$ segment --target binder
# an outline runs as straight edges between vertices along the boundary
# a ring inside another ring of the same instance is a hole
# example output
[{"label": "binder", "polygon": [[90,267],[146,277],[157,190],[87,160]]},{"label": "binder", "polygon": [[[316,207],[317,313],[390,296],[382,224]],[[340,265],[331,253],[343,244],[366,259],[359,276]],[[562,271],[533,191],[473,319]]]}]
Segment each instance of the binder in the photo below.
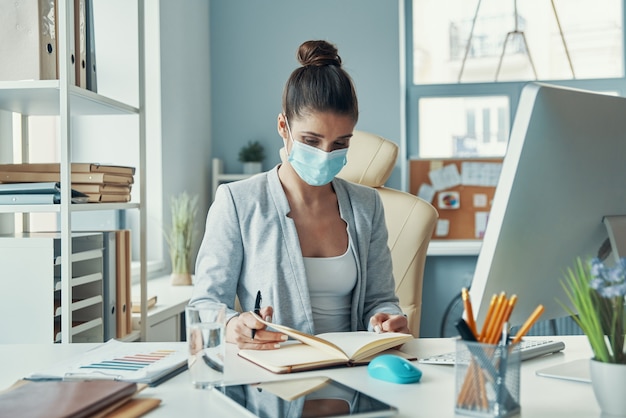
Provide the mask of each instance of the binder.
[{"label": "binder", "polygon": [[[12,183],[4,184],[0,183],[0,204],[57,204],[61,202],[60,183],[56,182],[38,182],[36,183]],[[71,189],[71,199],[73,203],[85,203],[89,201],[89,195]]]},{"label": "binder", "polygon": [[86,31],[85,29],[86,37],[86,49],[87,47],[86,56],[86,88],[91,91],[97,92],[96,61],[96,51],[94,31],[93,0],[85,0]]},{"label": "binder", "polygon": [[130,311],[131,304],[130,285],[131,280],[130,261],[131,260],[130,253],[131,249],[130,244],[130,230],[120,230],[116,232],[116,329],[117,338],[122,338],[132,331],[132,319]]},{"label": "binder", "polygon": [[75,68],[76,86],[83,88],[87,88],[87,66],[86,62],[87,58],[86,35],[86,19],[85,0],[74,0],[74,44],[76,59]]},{"label": "binder", "polygon": [[116,231],[103,231],[104,250],[103,255],[103,319],[104,333],[103,331],[104,342],[117,337],[117,322],[116,318],[117,306],[116,290],[117,278],[117,263],[116,259],[117,251],[117,246]]},{"label": "binder", "polygon": [[0,13],[0,50],[2,57],[0,61],[0,80],[4,81],[23,80],[43,80],[58,79],[57,48],[57,13],[56,0],[24,0],[19,2],[3,2],[2,13]]},{"label": "binder", "polygon": [[0,194],[0,205],[9,205],[32,204],[52,204],[59,203],[60,199],[60,195],[55,193],[50,194]]},{"label": "binder", "polygon": [[132,330],[132,319],[131,308],[132,304],[131,285],[132,274],[131,271],[131,253],[132,249],[131,242],[131,230],[125,230],[125,245],[126,249],[125,256],[126,285],[126,296],[125,303],[127,308],[126,313],[126,325],[127,333],[130,333]]},{"label": "binder", "polygon": [[76,73],[77,63],[77,54],[75,42],[76,36],[75,23],[73,24],[71,23],[76,21],[76,17],[75,8],[73,3],[71,0],[66,4],[69,9],[69,21],[67,25],[67,33],[70,40],[69,45],[69,53],[70,67],[67,74],[68,80],[69,85],[76,85],[77,81]]}]

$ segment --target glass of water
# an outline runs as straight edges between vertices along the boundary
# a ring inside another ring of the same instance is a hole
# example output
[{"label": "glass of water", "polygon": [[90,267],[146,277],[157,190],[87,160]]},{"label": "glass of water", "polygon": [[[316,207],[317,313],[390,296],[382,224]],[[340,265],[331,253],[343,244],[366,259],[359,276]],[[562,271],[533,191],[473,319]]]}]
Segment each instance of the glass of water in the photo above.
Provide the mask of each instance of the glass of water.
[{"label": "glass of water", "polygon": [[202,302],[186,307],[185,311],[186,317],[186,334],[189,350],[188,367],[192,382],[196,388],[212,388],[218,386],[222,386],[226,353],[225,330],[226,304],[214,302]]}]

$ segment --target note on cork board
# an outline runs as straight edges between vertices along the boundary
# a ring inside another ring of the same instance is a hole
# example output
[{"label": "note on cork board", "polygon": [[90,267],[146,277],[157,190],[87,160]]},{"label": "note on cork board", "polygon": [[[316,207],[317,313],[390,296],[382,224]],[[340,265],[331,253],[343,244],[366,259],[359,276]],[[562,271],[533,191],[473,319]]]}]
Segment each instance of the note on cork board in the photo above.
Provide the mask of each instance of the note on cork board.
[{"label": "note on cork board", "polygon": [[437,210],[439,214],[439,220],[432,237],[434,239],[482,239],[488,219],[497,183],[502,166],[502,158],[485,158],[481,159],[422,159],[410,160],[410,192],[421,197],[431,203]]}]

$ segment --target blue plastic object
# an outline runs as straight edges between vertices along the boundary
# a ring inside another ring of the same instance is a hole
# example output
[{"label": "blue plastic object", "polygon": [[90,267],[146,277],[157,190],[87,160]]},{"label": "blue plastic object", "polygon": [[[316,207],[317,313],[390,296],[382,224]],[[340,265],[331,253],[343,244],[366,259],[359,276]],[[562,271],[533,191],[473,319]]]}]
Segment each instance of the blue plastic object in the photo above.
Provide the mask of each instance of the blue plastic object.
[{"label": "blue plastic object", "polygon": [[371,377],[388,382],[404,384],[418,382],[421,378],[422,374],[421,370],[405,358],[396,355],[388,354],[384,354],[374,358],[368,365],[368,372]]}]

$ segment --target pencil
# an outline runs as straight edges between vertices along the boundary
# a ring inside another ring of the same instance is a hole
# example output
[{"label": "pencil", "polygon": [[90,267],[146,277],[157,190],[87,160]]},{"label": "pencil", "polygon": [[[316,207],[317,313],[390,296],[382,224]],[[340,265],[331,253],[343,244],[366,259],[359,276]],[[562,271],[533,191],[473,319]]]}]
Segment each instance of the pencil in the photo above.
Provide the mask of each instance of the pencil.
[{"label": "pencil", "polygon": [[522,338],[530,329],[538,319],[545,310],[544,306],[540,304],[537,307],[520,328],[516,335],[511,342],[514,344],[520,342]]},{"label": "pencil", "polygon": [[508,322],[513,309],[514,309],[518,297],[515,294],[510,297],[507,308],[507,310],[505,313],[504,322]]},{"label": "pencil", "polygon": [[467,323],[476,338],[478,338],[477,330],[472,307],[471,301],[469,297],[468,288],[463,287],[461,292],[466,316]]},{"label": "pencil", "polygon": [[499,321],[505,306],[506,294],[505,292],[501,292],[496,301],[493,313],[488,323],[485,324],[486,329],[485,334],[480,337],[482,337],[481,342],[487,343],[491,343],[491,339],[494,332],[497,326],[497,322]]},{"label": "pencil", "polygon": [[486,340],[487,343],[492,344],[496,344],[500,339],[503,325],[509,320],[510,316],[515,305],[517,301],[517,295],[512,295],[510,299],[505,299],[505,304],[504,302],[497,318],[493,323],[493,327],[491,328],[489,336]]},{"label": "pencil", "polygon": [[488,410],[488,402],[485,385],[485,379],[482,370],[479,370],[479,382],[480,394],[481,408],[484,412]]},{"label": "pencil", "polygon": [[493,294],[491,299],[481,332],[482,333],[478,336],[478,340],[482,342],[483,338],[487,331],[488,325],[491,319],[497,298],[497,294]]}]

